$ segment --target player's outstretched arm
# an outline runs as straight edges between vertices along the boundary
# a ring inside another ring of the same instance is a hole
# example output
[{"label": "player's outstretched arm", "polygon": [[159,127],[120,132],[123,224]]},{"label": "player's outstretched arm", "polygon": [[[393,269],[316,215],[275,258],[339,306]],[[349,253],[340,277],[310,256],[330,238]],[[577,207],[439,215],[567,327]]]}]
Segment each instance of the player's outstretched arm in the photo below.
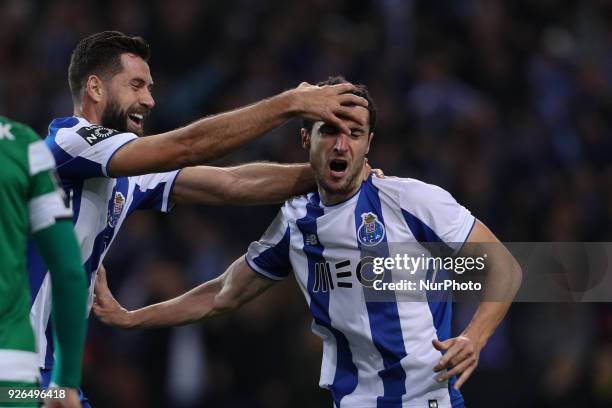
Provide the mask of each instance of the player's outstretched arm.
[{"label": "player's outstretched arm", "polygon": [[[282,202],[291,197],[312,191],[317,187],[310,164],[283,164],[259,162],[233,167],[224,168],[205,166],[188,167],[182,170],[176,180],[172,195],[172,202],[177,203],[224,204],[252,205],[276,203]],[[364,169],[364,179],[368,178],[372,171],[379,178],[385,177],[381,169],[371,169],[366,159],[366,165]]]},{"label": "player's outstretched arm", "polygon": [[54,337],[56,361],[53,373],[52,383],[62,387],[79,388],[81,380],[81,365],[86,329],[86,317],[87,287],[86,277],[81,260],[80,250],[75,237],[72,222],[68,220],[59,220],[49,227],[33,233],[34,240],[50,272],[52,285],[52,319],[54,327]]},{"label": "player's outstretched arm", "polygon": [[319,86],[302,83],[299,87],[245,107],[201,119],[187,126],[165,133],[137,139],[120,148],[109,162],[109,173],[113,176],[127,176],[166,171],[202,164],[218,158],[295,117],[301,117],[329,122],[349,133],[350,131],[339,117],[347,117],[358,122],[361,120],[355,116],[354,109],[350,109],[348,105],[368,106],[365,99],[349,93],[355,87],[350,84]]},{"label": "player's outstretched arm", "polygon": [[188,324],[236,310],[245,303],[256,297],[272,286],[274,282],[260,276],[249,267],[244,256],[237,259],[220,277],[204,283],[178,297],[133,311],[127,311],[113,298],[106,281],[105,269],[101,268],[98,272],[95,289],[96,299],[93,306],[93,311],[101,321],[109,325],[126,328],[151,328],[175,326]]},{"label": "player's outstretched arm", "polygon": [[181,171],[176,180],[172,195],[172,201],[176,203],[228,204],[250,205],[276,203],[284,201],[290,197],[310,191],[315,188],[314,176],[309,164],[284,165],[273,163],[252,163],[239,166],[226,168],[202,166],[185,168]]},{"label": "player's outstretched arm", "polygon": [[476,257],[481,256],[483,252],[487,253],[486,271],[487,275],[486,280],[484,298],[492,300],[481,302],[471,321],[460,336],[443,341],[433,340],[433,346],[444,354],[439,363],[434,367],[434,371],[439,372],[445,369],[448,371],[439,376],[440,381],[444,381],[458,374],[459,376],[453,388],[459,389],[470,376],[477,366],[481,349],[485,346],[488,340],[505,316],[520,286],[522,279],[522,269],[516,260],[504,246],[484,224],[477,220],[467,240],[469,244],[461,251],[460,256],[469,257]]}]

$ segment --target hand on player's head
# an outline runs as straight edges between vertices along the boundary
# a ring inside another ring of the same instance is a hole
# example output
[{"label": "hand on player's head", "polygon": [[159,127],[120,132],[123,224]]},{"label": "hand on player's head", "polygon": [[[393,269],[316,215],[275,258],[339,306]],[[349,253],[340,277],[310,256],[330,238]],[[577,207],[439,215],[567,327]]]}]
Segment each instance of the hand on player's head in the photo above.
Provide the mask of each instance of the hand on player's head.
[{"label": "hand on player's head", "polygon": [[364,125],[363,120],[357,112],[352,108],[356,106],[367,107],[369,102],[366,99],[351,93],[355,88],[354,84],[346,83],[331,85],[318,86],[303,82],[295,90],[298,96],[298,110],[305,119],[320,120],[332,124],[345,133],[350,134],[350,130],[345,121],[348,120]]}]

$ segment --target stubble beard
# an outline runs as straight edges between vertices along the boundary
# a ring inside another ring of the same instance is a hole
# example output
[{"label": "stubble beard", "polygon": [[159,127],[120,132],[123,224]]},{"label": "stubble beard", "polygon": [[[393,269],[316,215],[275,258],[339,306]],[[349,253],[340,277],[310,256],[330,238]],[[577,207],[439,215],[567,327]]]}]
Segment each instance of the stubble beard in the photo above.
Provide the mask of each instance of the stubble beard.
[{"label": "stubble beard", "polygon": [[122,132],[130,132],[135,133],[139,136],[142,136],[142,131],[139,129],[135,131],[131,131],[128,127],[128,115],[127,111],[123,111],[119,106],[114,100],[110,100],[107,105],[102,115],[101,120],[101,125],[108,128]]}]

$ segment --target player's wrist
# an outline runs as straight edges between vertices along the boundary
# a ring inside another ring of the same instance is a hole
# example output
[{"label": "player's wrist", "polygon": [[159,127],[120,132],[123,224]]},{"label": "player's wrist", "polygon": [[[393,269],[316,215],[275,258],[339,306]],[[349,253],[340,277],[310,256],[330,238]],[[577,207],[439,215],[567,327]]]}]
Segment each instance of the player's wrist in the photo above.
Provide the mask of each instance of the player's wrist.
[{"label": "player's wrist", "polygon": [[303,99],[300,95],[298,88],[294,88],[286,91],[276,96],[276,98],[280,106],[280,111],[285,118],[287,119],[302,115],[305,111],[305,107],[303,101]]},{"label": "player's wrist", "polygon": [[474,341],[479,351],[485,346],[487,342],[489,337],[483,329],[475,326],[469,326],[464,330],[460,336],[466,337]]},{"label": "player's wrist", "polygon": [[138,320],[138,316],[140,316],[135,312],[137,311],[130,311],[124,310],[124,314],[123,312],[119,323],[120,327],[128,329],[137,328],[139,324]]}]

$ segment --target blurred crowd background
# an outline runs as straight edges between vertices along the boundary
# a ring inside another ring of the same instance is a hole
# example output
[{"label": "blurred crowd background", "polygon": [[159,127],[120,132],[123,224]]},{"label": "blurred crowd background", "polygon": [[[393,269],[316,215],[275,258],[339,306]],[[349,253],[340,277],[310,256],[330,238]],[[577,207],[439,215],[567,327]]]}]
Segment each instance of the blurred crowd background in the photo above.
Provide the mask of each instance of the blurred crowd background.
[{"label": "blurred crowd background", "polygon": [[[389,175],[412,177],[443,186],[505,241],[612,241],[612,231],[612,1],[386,0],[222,1],[164,0],[59,1],[3,0],[0,9],[0,113],[29,124],[44,136],[50,119],[73,114],[66,74],[70,52],[80,39],[96,31],[114,29],[145,37],[151,43],[156,106],[147,123],[149,133],[169,130],[200,117],[244,105],[308,81],[314,83],[337,73],[368,86],[379,108],[379,124],[369,161]],[[308,308],[291,277],[237,313],[201,324],[172,329],[131,332],[105,327],[92,318],[85,358],[84,387],[95,407],[241,407],[264,408],[332,406],[330,397],[317,387],[321,355],[321,342],[311,334]],[[530,304],[516,304],[483,353],[479,368],[463,389],[469,407],[612,407],[612,307],[608,304]],[[105,263],[112,291],[128,309],[170,298],[199,283],[217,276],[263,232],[279,206],[250,208],[179,207],[165,217],[152,212],[135,213],[125,225]],[[308,160],[299,143],[299,121],[294,121],[216,164],[227,165],[256,160],[302,162]],[[457,304],[455,329],[460,332],[470,317],[471,307]]]}]

